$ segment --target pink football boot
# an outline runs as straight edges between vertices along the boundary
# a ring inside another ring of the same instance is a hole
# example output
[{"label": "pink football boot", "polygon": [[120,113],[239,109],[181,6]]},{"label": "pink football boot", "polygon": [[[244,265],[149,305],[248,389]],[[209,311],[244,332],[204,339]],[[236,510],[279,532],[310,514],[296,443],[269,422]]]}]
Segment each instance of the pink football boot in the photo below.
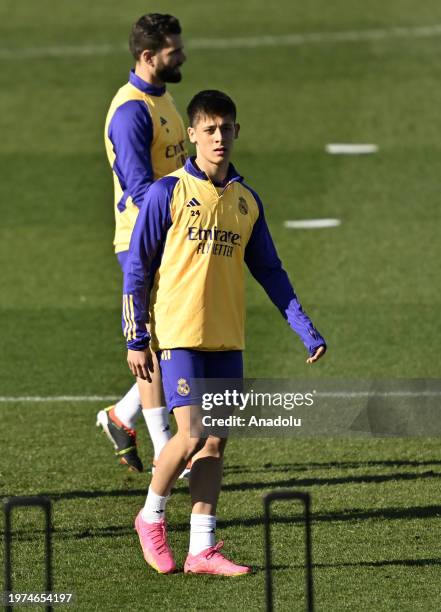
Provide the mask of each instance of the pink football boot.
[{"label": "pink football boot", "polygon": [[167,541],[166,524],[164,519],[157,523],[148,523],[143,520],[140,510],[135,520],[135,528],[138,534],[140,542],[146,562],[151,566],[159,573],[167,574],[175,571],[176,565]]},{"label": "pink football boot", "polygon": [[251,568],[246,566],[242,566],[234,563],[222,555],[219,551],[223,546],[224,542],[220,541],[214,546],[206,549],[194,556],[189,553],[184,566],[184,573],[213,574],[213,575],[236,576],[251,573]]}]

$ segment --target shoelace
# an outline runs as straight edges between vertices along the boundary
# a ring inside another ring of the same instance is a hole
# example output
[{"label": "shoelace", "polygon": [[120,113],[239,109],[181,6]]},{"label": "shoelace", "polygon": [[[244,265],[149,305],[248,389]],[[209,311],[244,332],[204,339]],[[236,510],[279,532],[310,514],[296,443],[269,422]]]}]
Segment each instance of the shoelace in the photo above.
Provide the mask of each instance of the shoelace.
[{"label": "shoelace", "polygon": [[224,545],[224,541],[219,541],[218,543],[207,552],[206,557],[207,560],[211,559],[214,555],[219,554],[223,559],[224,557],[219,552],[219,551]]},{"label": "shoelace", "polygon": [[158,523],[154,525],[156,526],[150,528],[149,531],[150,535],[158,554],[164,554],[167,550],[166,531],[166,527],[164,523]]}]

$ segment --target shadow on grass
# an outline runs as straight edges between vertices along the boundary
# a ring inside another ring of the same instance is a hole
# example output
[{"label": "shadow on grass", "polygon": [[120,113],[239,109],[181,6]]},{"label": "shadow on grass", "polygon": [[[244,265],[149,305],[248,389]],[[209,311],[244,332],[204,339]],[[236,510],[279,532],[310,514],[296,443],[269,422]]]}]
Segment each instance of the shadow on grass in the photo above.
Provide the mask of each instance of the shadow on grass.
[{"label": "shadow on grass", "polygon": [[[338,512],[322,513],[312,513],[312,522],[339,522],[369,520],[400,520],[423,519],[433,518],[437,517],[441,518],[441,505],[427,506],[403,507],[402,508],[390,507],[375,509],[351,509]],[[251,517],[247,519],[235,519],[224,521],[220,520],[217,524],[219,528],[225,528],[242,526],[245,527],[251,527],[263,525],[263,517]],[[303,514],[295,516],[273,516],[271,519],[272,524],[304,524]]]},{"label": "shadow on grass", "polygon": [[[441,473],[430,471],[420,473],[408,472],[402,472],[387,474],[366,474],[336,477],[321,477],[301,478],[295,477],[287,479],[273,480],[265,482],[251,482],[229,483],[223,484],[222,491],[240,491],[290,487],[306,487],[311,486],[348,484],[365,483],[377,483],[393,481],[404,481],[417,480],[427,478],[441,478]],[[176,492],[184,492],[180,490]]]},{"label": "shadow on grass", "polygon": [[[441,518],[441,505],[421,506],[399,508],[393,507],[366,510],[360,509],[352,509],[340,512],[322,513],[314,513],[311,520],[316,523],[331,522],[344,522],[370,520],[407,520],[418,519]],[[69,528],[54,528],[55,539],[71,539],[78,540],[92,538],[123,537],[134,534],[133,525],[124,525],[81,529]],[[219,520],[217,524],[218,529],[262,527],[264,522],[262,516],[239,519]],[[272,516],[272,525],[304,525],[303,514],[294,516]],[[44,533],[43,529],[33,529],[31,535],[28,530],[16,529],[13,537],[21,541],[34,541]],[[170,532],[188,532],[188,522],[181,523],[170,523],[169,528]]]},{"label": "shadow on grass", "polygon": [[[226,483],[222,484],[222,492],[257,490],[271,490],[278,488],[321,486],[364,483],[378,483],[400,481],[412,481],[431,478],[440,479],[441,473],[432,471],[418,473],[412,472],[402,472],[386,474],[364,474],[348,476],[328,477],[294,478],[252,482]],[[145,497],[147,488],[138,489],[82,490],[77,490],[62,492],[40,492],[37,494],[47,496],[54,502],[63,500],[120,497]],[[173,490],[173,495],[189,495],[189,487],[182,485]]]},{"label": "shadow on grass", "polygon": [[[389,560],[367,561],[332,563],[314,563],[313,566],[318,569],[353,567],[377,567],[400,566],[408,567],[417,566],[432,566],[441,565],[441,558],[426,558],[422,559],[397,559]],[[303,566],[291,566],[299,569],[303,568]]]},{"label": "shadow on grass", "polygon": [[224,470],[225,474],[231,474],[254,473],[273,471],[278,472],[289,472],[304,471],[310,469],[354,469],[374,467],[413,467],[436,466],[441,465],[441,460],[426,460],[422,461],[414,460],[373,460],[358,462],[353,461],[331,462],[276,463],[268,462],[260,466],[254,467],[247,465],[225,465]]}]

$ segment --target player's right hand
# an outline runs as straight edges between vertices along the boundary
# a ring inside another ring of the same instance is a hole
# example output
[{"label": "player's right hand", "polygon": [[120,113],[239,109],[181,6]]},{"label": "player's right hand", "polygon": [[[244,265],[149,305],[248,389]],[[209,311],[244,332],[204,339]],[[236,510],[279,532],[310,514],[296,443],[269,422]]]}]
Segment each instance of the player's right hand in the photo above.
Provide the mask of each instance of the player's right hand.
[{"label": "player's right hand", "polygon": [[144,350],[137,351],[128,349],[127,356],[127,361],[129,368],[134,376],[138,377],[151,383],[152,381],[150,373],[154,371],[152,355],[149,347]]}]

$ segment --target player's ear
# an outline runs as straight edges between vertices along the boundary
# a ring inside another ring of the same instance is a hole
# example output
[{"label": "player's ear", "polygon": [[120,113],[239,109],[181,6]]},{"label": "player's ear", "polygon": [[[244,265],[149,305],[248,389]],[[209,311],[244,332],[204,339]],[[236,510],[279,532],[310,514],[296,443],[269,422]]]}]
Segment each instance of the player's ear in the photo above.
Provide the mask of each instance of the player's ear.
[{"label": "player's ear", "polygon": [[239,134],[240,129],[240,125],[239,123],[235,123],[235,139],[237,139]]},{"label": "player's ear", "polygon": [[155,54],[150,50],[146,49],[140,54],[139,62],[140,61],[141,63],[145,63],[151,66],[153,65],[153,58]]},{"label": "player's ear", "polygon": [[194,128],[191,126],[190,125],[187,129],[187,131],[190,143],[195,144],[196,142],[196,136]]}]

